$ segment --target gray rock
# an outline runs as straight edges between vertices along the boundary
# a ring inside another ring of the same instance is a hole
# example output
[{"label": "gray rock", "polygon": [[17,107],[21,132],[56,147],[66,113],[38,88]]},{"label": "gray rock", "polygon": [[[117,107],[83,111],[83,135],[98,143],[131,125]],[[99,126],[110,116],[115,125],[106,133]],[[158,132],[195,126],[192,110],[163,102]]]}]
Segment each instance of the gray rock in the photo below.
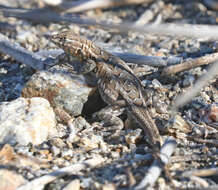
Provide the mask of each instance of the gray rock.
[{"label": "gray rock", "polygon": [[33,75],[26,85],[22,91],[22,96],[27,97],[43,97],[47,99],[50,103],[52,107],[58,108],[62,109],[71,115],[75,116],[80,115],[83,107],[83,104],[87,101],[89,94],[93,92],[93,88],[88,86],[85,79],[82,75],[74,75],[68,71],[56,66],[52,70],[46,71],[40,71]]}]

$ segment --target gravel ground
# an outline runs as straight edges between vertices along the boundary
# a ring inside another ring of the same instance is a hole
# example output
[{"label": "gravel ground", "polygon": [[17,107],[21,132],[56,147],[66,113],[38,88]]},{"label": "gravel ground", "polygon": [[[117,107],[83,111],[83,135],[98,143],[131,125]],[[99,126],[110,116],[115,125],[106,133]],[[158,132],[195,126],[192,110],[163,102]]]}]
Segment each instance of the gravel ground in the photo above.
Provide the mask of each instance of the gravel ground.
[{"label": "gravel ground", "polygon": [[[22,96],[31,102],[33,96],[40,96],[48,100],[56,115],[55,124],[58,130],[56,134],[39,143],[29,143],[24,145],[18,141],[14,141],[13,137],[1,141],[0,162],[3,169],[13,171],[19,176],[7,174],[9,179],[5,179],[11,188],[13,182],[10,178],[19,179],[13,189],[20,185],[56,170],[94,158],[102,158],[101,164],[93,168],[87,167],[70,175],[65,175],[45,185],[44,190],[77,189],[128,189],[141,181],[151,165],[154,158],[145,159],[145,155],[150,154],[148,146],[143,140],[142,130],[129,121],[125,113],[121,117],[125,123],[124,129],[117,131],[107,130],[107,126],[103,127],[101,122],[92,119],[92,114],[105,106],[95,88],[84,82],[82,76],[76,78],[67,73],[67,77],[60,78],[67,72],[57,70],[61,73],[46,71],[38,71],[18,61],[6,54],[0,53],[0,126],[4,126],[6,121],[16,125],[18,121],[22,123],[28,115],[13,116],[21,118],[11,121],[10,117],[3,119],[3,114],[8,106],[5,102],[18,102]],[[206,189],[210,187],[218,188],[217,170],[218,166],[218,137],[217,133],[218,111],[218,78],[215,78],[206,86],[187,104],[180,108],[172,120],[169,111],[175,99],[180,93],[189,91],[200,76],[207,72],[209,66],[202,66],[190,70],[167,76],[151,74],[141,77],[142,82],[147,90],[148,101],[150,102],[150,111],[160,131],[163,140],[170,136],[176,138],[177,146],[173,155],[153,187],[149,189]],[[217,42],[198,39],[177,38],[151,35],[133,32],[120,33],[114,29],[105,30],[95,26],[81,26],[73,24],[36,24],[29,21],[7,17],[0,14],[0,21],[3,27],[0,24],[0,32],[29,51],[36,52],[43,50],[53,50],[58,48],[46,38],[44,34],[59,31],[66,28],[91,40],[109,51],[134,53],[142,55],[159,56],[165,57],[194,58],[217,52]],[[145,11],[150,11],[147,22],[203,24],[216,25],[218,21],[218,13],[208,7],[200,1],[163,1],[159,0],[147,4],[133,5],[116,8],[91,10],[76,15],[118,23],[127,22],[136,22]],[[84,106],[81,113],[72,114],[72,109],[77,109],[72,106],[60,116],[55,102],[58,98],[53,94],[58,91],[64,95],[58,100],[58,104],[63,104],[62,108],[74,101],[73,96]],[[25,8],[37,8],[43,5],[42,1],[24,0],[12,1],[3,0],[0,4],[6,6]],[[143,66],[149,73],[157,71],[157,67]],[[204,169],[215,169],[215,173],[199,172]],[[76,86],[75,92],[66,90],[71,84]],[[1,176],[0,187],[7,189]],[[39,90],[43,84],[49,85],[42,92]],[[10,110],[9,115],[17,112],[18,108]],[[64,117],[71,118],[71,125]],[[82,100],[78,100],[78,96],[82,96]],[[38,75],[38,81],[33,84]],[[59,81],[54,85],[52,81]],[[24,109],[22,104],[19,109]],[[83,89],[84,84],[87,89]],[[27,113],[29,108],[25,108]],[[48,121],[43,119],[43,123]]]}]

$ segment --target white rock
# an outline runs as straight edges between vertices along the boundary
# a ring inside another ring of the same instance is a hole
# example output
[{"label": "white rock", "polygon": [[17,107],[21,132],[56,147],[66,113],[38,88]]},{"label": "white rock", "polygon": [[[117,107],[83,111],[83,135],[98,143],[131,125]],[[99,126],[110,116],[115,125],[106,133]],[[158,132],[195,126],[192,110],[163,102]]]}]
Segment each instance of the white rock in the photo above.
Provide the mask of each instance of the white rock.
[{"label": "white rock", "polygon": [[55,114],[49,103],[46,99],[42,98],[35,97],[33,98],[19,98],[13,101],[9,102],[4,102],[0,104],[0,143],[7,143],[12,144],[17,143],[21,145],[26,145],[29,143],[36,145],[41,143],[47,139],[57,135],[56,123]]},{"label": "white rock", "polygon": [[76,180],[73,180],[68,184],[65,186],[63,190],[80,190],[80,183],[79,179],[74,179]]},{"label": "white rock", "polygon": [[13,171],[12,171],[5,169],[1,169],[0,172],[0,189],[3,190],[14,190],[19,186],[27,182],[22,176]]},{"label": "white rock", "polygon": [[47,5],[56,6],[62,3],[64,1],[60,0],[44,0],[44,1]]}]

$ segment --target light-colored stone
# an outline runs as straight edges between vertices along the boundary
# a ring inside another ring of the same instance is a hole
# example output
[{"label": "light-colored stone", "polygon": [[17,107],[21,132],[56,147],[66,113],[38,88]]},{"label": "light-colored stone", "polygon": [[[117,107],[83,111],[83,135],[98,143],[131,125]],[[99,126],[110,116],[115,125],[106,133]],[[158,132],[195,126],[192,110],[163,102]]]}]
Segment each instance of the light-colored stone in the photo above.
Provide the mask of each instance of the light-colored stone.
[{"label": "light-colored stone", "polygon": [[27,182],[22,176],[18,174],[13,171],[12,171],[5,169],[1,169],[0,172],[0,189],[3,190],[14,190],[19,186]]},{"label": "light-colored stone", "polygon": [[80,190],[80,183],[79,179],[76,179],[72,181],[67,185],[65,186],[63,190]]},{"label": "light-colored stone", "polygon": [[8,165],[18,167],[31,167],[32,170],[39,170],[41,166],[46,167],[48,166],[48,163],[37,158],[31,157],[27,155],[19,154],[21,153],[16,153],[13,148],[13,147],[8,144],[5,144],[0,151],[0,165]]},{"label": "light-colored stone", "polygon": [[43,0],[45,4],[46,3],[47,5],[56,6],[63,2],[62,0]]},{"label": "light-colored stone", "polygon": [[84,135],[85,136],[80,137],[78,144],[78,146],[85,148],[86,151],[88,151],[99,148],[100,140],[101,140],[98,136],[94,135],[90,136],[92,135],[88,136]]},{"label": "light-colored stone", "polygon": [[184,118],[179,115],[175,115],[171,122],[167,125],[166,126],[167,130],[168,130],[173,133],[178,132],[180,132],[186,134],[191,132],[192,130],[192,126],[190,125],[189,124]]},{"label": "light-colored stone", "polygon": [[104,184],[102,188],[102,190],[116,190],[116,188],[115,184],[111,183],[107,183],[109,184]]},{"label": "light-colored stone", "polygon": [[49,138],[57,135],[55,114],[49,103],[46,99],[42,98],[34,97],[36,98],[19,98],[11,102],[4,102],[0,104],[0,143],[6,144],[7,143],[12,144],[17,143],[21,145],[26,145],[29,143],[36,145],[41,143]]}]

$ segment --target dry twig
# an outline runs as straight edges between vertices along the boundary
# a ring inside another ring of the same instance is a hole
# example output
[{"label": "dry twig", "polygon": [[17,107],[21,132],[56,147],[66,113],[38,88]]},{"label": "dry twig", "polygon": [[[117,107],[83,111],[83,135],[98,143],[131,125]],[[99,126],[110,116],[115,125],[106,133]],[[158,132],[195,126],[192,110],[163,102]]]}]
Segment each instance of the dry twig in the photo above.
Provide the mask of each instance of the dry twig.
[{"label": "dry twig", "polygon": [[182,156],[175,156],[171,157],[170,162],[171,163],[183,162],[196,161],[208,161],[208,159],[210,159],[217,160],[218,158],[218,154],[199,154],[195,153],[195,155],[193,152],[193,154]]},{"label": "dry twig", "polygon": [[211,65],[207,73],[202,76],[202,77],[198,79],[194,86],[189,91],[182,94],[177,97],[173,105],[172,109],[172,113],[176,113],[176,110],[180,107],[184,105],[194,97],[198,94],[197,93],[201,91],[205,85],[207,85],[210,80],[214,78],[218,73],[218,62],[216,62],[212,65]]},{"label": "dry twig", "polygon": [[169,64],[170,62],[170,65],[173,61],[174,63],[177,62],[177,63],[183,58],[168,58],[168,59],[163,57],[153,56],[147,56],[135,54],[129,53],[122,53],[110,52],[113,54],[119,57],[123,60],[128,63],[134,63],[140,65],[148,65],[154,67],[163,67]]},{"label": "dry twig", "polygon": [[194,59],[190,59],[186,60],[185,61],[181,63],[176,65],[172,65],[164,68],[162,72],[162,75],[168,75],[173,74],[187,70],[195,68],[200,66],[209,64],[217,60],[218,60],[218,53],[216,52],[217,53],[208,54],[202,57]]},{"label": "dry twig", "polygon": [[196,176],[190,176],[190,178],[189,176],[190,180],[197,184],[198,184],[203,187],[209,187],[209,186],[208,182],[204,179],[200,177]]},{"label": "dry twig", "polygon": [[96,25],[108,29],[115,29],[121,32],[133,31],[143,33],[154,35],[161,36],[181,37],[194,38],[198,39],[211,40],[217,40],[218,36],[217,29],[218,31],[218,26],[213,25],[208,25],[176,24],[164,24],[156,25],[148,24],[141,26],[135,26],[134,23],[121,23],[123,24],[107,23],[102,21],[98,21],[91,19],[82,19],[78,16],[66,15],[60,15],[54,12],[49,9],[33,9],[35,10],[27,9],[19,9],[8,7],[0,7],[0,12],[6,17],[13,17],[21,19],[24,19],[39,23],[69,23],[83,25]]},{"label": "dry twig", "polygon": [[195,187],[183,188],[179,188],[179,190],[218,190],[218,186],[216,185],[211,185],[213,186],[205,187]]},{"label": "dry twig", "polygon": [[163,166],[162,163],[166,165],[168,162],[170,157],[174,151],[177,145],[175,140],[171,137],[167,139],[166,140],[164,144],[161,149],[160,153],[160,157],[162,164],[160,163],[159,162],[158,160],[155,160],[152,165],[147,172],[146,176],[143,179],[134,189],[135,190],[145,189],[148,185],[152,185],[154,184],[161,173]]},{"label": "dry twig", "polygon": [[93,168],[99,165],[103,162],[103,159],[101,158],[93,158],[88,160],[81,162],[83,163],[79,163],[66,167],[60,169],[43,176],[35,179],[17,188],[16,190],[39,190],[43,189],[45,185],[53,181],[58,178],[62,177],[66,175],[70,175],[75,174],[80,171],[91,167],[92,168]]},{"label": "dry twig", "polygon": [[[5,54],[7,54],[11,56],[16,60],[33,68],[37,70],[41,70],[46,68],[44,63],[42,62],[44,61],[42,58],[20,46],[19,44],[11,42],[7,37],[1,34],[0,35],[0,51]],[[47,59],[47,64],[51,63],[52,61],[51,59]]]},{"label": "dry twig", "polygon": [[182,173],[182,176],[187,177],[193,176],[204,177],[216,175],[218,175],[218,168],[211,168],[207,169],[202,169],[196,170],[186,171]]},{"label": "dry twig", "polygon": [[163,7],[163,2],[161,1],[154,1],[149,7],[149,8],[145,10],[145,11],[139,18],[135,23],[135,25],[143,25],[148,23],[154,18],[156,14],[158,14]]},{"label": "dry twig", "polygon": [[66,11],[63,12],[81,12],[94,9],[108,8],[121,6],[135,4],[140,4],[152,1],[150,0],[118,0],[120,1],[114,0],[106,0],[102,1],[96,0],[78,0],[80,1],[72,2],[64,2],[58,5],[58,9],[59,8]]},{"label": "dry twig", "polygon": [[212,145],[216,147],[218,147],[218,140],[216,139],[203,139],[195,137],[190,137],[192,136],[188,137],[189,139],[199,143],[204,143]]}]

